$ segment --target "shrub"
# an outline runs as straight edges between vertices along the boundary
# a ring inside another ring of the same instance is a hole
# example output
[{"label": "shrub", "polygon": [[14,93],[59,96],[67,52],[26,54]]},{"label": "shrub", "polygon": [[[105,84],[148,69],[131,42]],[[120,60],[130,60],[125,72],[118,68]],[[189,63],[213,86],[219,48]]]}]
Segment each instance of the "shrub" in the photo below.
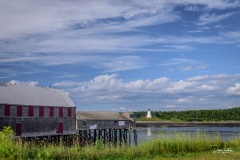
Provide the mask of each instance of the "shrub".
[{"label": "shrub", "polygon": [[14,133],[10,126],[6,127],[5,125],[2,131],[0,131],[0,156],[2,156],[2,158],[7,157],[9,157],[13,155],[14,151],[14,145],[15,147],[14,140],[14,136],[13,132]]}]

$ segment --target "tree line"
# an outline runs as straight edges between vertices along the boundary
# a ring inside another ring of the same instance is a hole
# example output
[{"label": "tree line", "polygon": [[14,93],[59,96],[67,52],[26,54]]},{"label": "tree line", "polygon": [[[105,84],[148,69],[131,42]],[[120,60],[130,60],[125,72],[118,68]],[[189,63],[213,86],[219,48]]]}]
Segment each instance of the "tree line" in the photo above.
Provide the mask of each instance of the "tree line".
[{"label": "tree line", "polygon": [[[190,121],[188,122],[195,121],[219,121],[236,120],[236,121],[240,120],[240,107],[237,107],[228,109],[212,110],[197,110],[177,111],[151,111],[152,117],[161,119],[162,120],[167,120],[178,119],[184,121]],[[147,113],[147,111],[141,111],[137,112],[134,112],[135,118],[137,118],[137,119],[145,117]]]}]

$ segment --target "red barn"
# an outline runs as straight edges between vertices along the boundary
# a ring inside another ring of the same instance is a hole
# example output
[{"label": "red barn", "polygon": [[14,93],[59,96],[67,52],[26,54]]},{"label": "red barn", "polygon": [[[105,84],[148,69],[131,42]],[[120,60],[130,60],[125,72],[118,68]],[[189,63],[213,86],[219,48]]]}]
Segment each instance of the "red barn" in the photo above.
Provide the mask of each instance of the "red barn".
[{"label": "red barn", "polygon": [[59,135],[71,135],[75,133],[76,129],[76,106],[63,90],[46,87],[41,87],[22,85],[17,85],[0,83],[0,131],[5,126],[11,126],[15,132],[16,136],[27,137],[39,137]]}]

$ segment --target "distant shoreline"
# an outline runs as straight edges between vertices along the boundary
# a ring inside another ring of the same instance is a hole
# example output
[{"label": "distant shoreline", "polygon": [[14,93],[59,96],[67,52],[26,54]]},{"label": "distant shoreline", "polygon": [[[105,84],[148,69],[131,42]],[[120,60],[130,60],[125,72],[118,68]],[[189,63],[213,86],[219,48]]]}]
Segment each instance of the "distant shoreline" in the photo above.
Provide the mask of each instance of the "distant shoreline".
[{"label": "distant shoreline", "polygon": [[228,122],[173,122],[155,121],[136,121],[136,127],[199,127],[205,126],[212,127],[240,127],[240,121]]}]

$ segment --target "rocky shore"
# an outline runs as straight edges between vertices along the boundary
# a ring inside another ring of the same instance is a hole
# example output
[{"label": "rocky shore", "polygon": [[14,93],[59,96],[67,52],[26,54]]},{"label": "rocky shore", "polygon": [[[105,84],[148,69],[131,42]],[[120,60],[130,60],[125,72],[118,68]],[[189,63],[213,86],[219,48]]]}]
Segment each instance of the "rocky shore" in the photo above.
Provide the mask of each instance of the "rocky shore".
[{"label": "rocky shore", "polygon": [[162,122],[156,121],[136,121],[136,126],[139,127],[192,127],[201,126],[224,127],[240,127],[240,121],[230,122],[166,122],[160,121]]}]

